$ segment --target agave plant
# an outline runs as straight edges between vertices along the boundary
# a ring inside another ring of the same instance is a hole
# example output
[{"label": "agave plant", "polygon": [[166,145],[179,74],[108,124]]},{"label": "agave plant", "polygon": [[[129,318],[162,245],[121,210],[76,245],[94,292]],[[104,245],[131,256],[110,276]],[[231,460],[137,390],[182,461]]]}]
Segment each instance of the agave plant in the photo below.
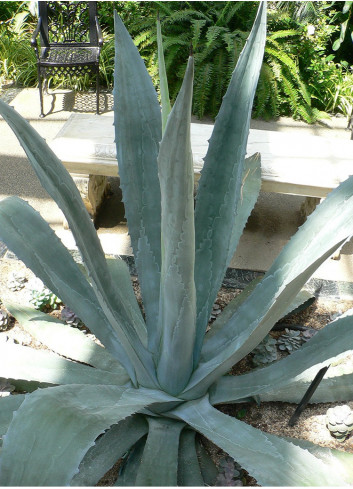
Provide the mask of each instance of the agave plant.
[{"label": "agave plant", "polygon": [[[213,130],[194,208],[190,121],[193,69],[192,57],[188,62],[184,83],[162,133],[161,113],[156,93],[139,54],[121,21],[116,17],[116,112],[115,122],[118,161],[130,234],[144,302],[145,322],[137,304],[126,265],[121,259],[107,260],[74,183],[60,162],[34,130],[6,104],[0,102],[0,111],[19,138],[41,182],[64,211],[88,271],[84,274],[49,226],[27,203],[13,196],[0,202],[0,237],[65,304],[72,309],[106,348],[74,329],[37,311],[10,304],[5,305],[24,327],[56,354],[5,343],[1,348],[0,376],[28,393],[0,398],[0,433],[3,439],[0,455],[0,484],[6,486],[93,486],[121,456],[126,455],[118,485],[158,486],[201,485],[208,483],[209,463],[200,458],[199,432],[225,451],[263,486],[338,485],[353,483],[351,455],[322,448],[301,440],[288,440],[263,432],[219,411],[214,405],[255,399],[298,401],[319,369],[352,346],[352,317],[341,317],[320,332],[300,349],[274,365],[239,376],[227,376],[229,369],[257,346],[289,306],[316,268],[353,232],[353,178],[349,179],[327,197],[283,250],[262,280],[251,286],[226,307],[206,334],[208,321],[221,281],[260,189],[260,164],[258,155],[245,159],[251,108],[264,50],[266,6],[261,3],[254,27],[235,70]],[[316,391],[314,401],[344,400],[352,398],[352,372],[342,375],[339,362]]]}]

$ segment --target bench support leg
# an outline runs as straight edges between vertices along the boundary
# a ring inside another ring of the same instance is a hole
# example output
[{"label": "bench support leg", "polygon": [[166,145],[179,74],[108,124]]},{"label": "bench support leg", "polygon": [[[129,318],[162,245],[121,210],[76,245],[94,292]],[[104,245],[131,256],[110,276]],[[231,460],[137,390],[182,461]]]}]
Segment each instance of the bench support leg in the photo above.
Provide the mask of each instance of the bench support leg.
[{"label": "bench support leg", "polygon": [[[77,175],[72,175],[74,181],[79,191],[85,206],[88,212],[94,221],[98,210],[100,206],[109,192],[110,186],[107,176],[95,175],[79,175],[75,174]],[[66,229],[69,227],[65,219],[62,226]]]}]

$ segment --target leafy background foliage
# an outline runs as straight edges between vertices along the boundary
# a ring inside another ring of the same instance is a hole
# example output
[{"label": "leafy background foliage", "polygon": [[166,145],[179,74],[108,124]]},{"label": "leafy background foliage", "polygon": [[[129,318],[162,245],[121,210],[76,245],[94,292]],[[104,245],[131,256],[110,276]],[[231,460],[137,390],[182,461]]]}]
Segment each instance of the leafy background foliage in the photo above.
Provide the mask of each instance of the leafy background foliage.
[{"label": "leafy background foliage", "polygon": [[[351,47],[353,26],[352,15],[352,2],[327,1],[287,2],[268,2],[268,33],[265,55],[254,105],[253,117],[271,118],[286,115],[312,123],[328,114],[341,113],[350,118],[353,98],[351,93],[353,56]],[[258,1],[216,2],[203,1],[163,2],[102,1],[98,5],[100,22],[103,29],[105,42],[101,54],[101,84],[111,90],[113,82],[113,8],[117,11],[133,36],[156,86],[158,77],[156,30],[156,19],[158,14],[161,20],[167,72],[172,103],[180,89],[189,52],[192,44],[195,60],[195,72],[193,112],[197,117],[210,116],[214,118],[218,111],[232,72],[249,33],[258,5]],[[29,44],[30,35],[34,28],[36,18],[30,2],[5,2],[0,3],[0,82],[13,81],[19,86],[36,86],[37,79],[34,53]],[[86,90],[90,88],[90,79],[86,77],[72,79],[55,76],[50,81],[52,86]],[[315,27],[315,35],[308,35],[308,25]]]}]

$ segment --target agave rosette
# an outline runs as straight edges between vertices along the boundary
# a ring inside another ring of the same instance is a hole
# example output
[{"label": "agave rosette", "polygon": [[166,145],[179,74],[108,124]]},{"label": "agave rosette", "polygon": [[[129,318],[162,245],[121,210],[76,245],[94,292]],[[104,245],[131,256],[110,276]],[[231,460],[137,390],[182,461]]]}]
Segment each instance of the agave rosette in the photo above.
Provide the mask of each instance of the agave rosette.
[{"label": "agave rosette", "polygon": [[[348,179],[329,195],[282,251],[262,280],[246,289],[241,296],[229,304],[206,334],[209,316],[225,272],[259,192],[261,181],[259,154],[245,159],[252,104],[263,56],[266,33],[266,4],[261,2],[254,26],[235,70],[215,124],[198,189],[195,211],[193,196],[193,165],[190,140],[190,124],[194,60],[189,58],[184,83],[162,132],[161,111],[155,89],[135,46],[120,19],[116,16],[115,125],[119,170],[131,240],[142,293],[146,319],[142,315],[134,295],[127,265],[120,259],[106,259],[96,233],[70,175],[30,125],[4,103],[0,102],[0,113],[15,132],[43,186],[63,210],[88,272],[84,274],[49,226],[28,204],[14,196],[0,202],[0,237],[71,310],[72,309],[105,347],[98,345],[80,331],[32,309],[8,303],[7,307],[25,329],[53,351],[41,351],[7,343],[0,345],[0,376],[28,393],[0,398],[0,483],[5,486],[94,485],[123,455],[127,454],[117,485],[148,486],[202,485],[214,482],[213,466],[195,434],[199,432],[228,453],[263,486],[323,486],[352,484],[352,455],[316,446],[301,440],[288,440],[263,432],[217,410],[213,405],[256,399],[298,402],[318,370],[349,349],[353,339],[352,318],[348,316],[337,319],[282,362],[239,376],[227,376],[229,369],[257,346],[288,309],[312,273],[353,231],[353,178]],[[323,380],[312,400],[316,402],[353,399],[353,373],[334,369],[331,377]]]}]

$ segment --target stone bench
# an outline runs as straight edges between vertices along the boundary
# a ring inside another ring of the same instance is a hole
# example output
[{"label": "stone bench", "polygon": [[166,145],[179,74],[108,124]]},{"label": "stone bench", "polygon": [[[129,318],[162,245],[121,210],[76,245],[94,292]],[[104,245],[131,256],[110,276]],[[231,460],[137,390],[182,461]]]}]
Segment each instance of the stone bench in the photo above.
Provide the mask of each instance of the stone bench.
[{"label": "stone bench", "polygon": [[[246,154],[261,153],[262,177],[262,191],[313,197],[315,201],[323,197],[353,173],[353,141],[347,140],[250,129]],[[107,189],[107,176],[118,176],[118,168],[114,138],[113,117],[73,113],[50,145],[74,178],[89,211],[94,216]],[[191,123],[191,139],[194,161],[195,181],[199,178],[213,126],[208,124]]]}]

